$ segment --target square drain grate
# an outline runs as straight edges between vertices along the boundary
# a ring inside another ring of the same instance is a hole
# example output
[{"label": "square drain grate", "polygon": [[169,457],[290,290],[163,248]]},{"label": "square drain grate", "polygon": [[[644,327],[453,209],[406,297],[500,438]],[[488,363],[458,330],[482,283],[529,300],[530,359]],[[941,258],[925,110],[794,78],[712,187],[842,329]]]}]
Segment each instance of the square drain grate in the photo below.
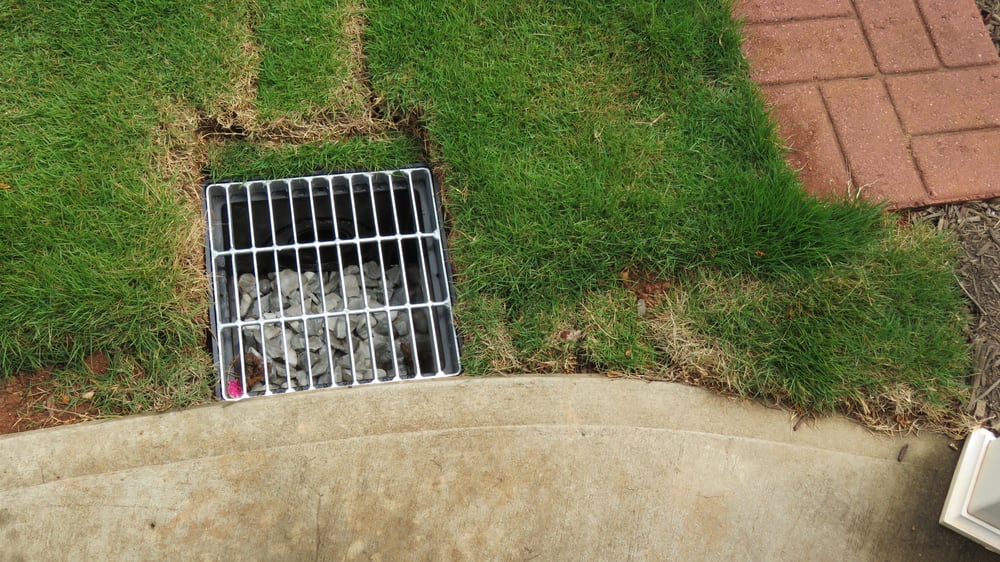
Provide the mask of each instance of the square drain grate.
[{"label": "square drain grate", "polygon": [[206,186],[208,230],[207,257],[213,301],[210,313],[213,336],[213,353],[219,375],[219,394],[224,400],[329,387],[451,376],[460,373],[459,347],[452,316],[453,295],[433,177],[427,167],[400,170],[301,177],[261,181],[217,183]]}]

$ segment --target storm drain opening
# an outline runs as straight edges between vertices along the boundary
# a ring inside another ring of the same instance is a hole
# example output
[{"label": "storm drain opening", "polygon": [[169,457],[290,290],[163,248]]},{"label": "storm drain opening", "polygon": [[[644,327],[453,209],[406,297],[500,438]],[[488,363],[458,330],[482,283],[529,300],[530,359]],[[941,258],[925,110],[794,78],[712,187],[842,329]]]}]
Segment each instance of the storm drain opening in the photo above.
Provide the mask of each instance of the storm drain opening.
[{"label": "storm drain opening", "polygon": [[460,373],[459,346],[452,315],[453,296],[438,203],[431,173],[426,167],[400,170],[326,175],[245,182],[214,183],[206,187],[208,229],[207,258],[212,295],[213,354],[219,376],[219,396],[226,400],[321,388],[450,376]]}]

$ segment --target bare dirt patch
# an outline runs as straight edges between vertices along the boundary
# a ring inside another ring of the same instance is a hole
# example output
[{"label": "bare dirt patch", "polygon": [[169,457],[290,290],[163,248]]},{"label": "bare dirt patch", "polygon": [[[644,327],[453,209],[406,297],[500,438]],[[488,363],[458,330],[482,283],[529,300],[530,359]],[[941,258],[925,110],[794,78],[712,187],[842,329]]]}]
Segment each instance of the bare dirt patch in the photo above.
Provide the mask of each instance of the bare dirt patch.
[{"label": "bare dirt patch", "polygon": [[[94,409],[84,400],[76,400],[67,394],[57,394],[52,375],[45,370],[6,378],[0,385],[0,434],[7,434],[42,428],[71,424],[95,419],[99,417]],[[107,358],[102,354],[96,354],[87,359],[88,367],[95,371],[107,368]]]},{"label": "bare dirt patch", "polygon": [[670,280],[663,280],[648,272],[631,270],[626,268],[619,272],[619,278],[623,286],[635,294],[641,310],[639,316],[645,316],[645,307],[656,307],[665,294],[673,287],[674,282]]},{"label": "bare dirt patch", "polygon": [[93,375],[101,375],[108,371],[109,363],[109,358],[102,352],[97,352],[87,357],[84,361],[87,368]]}]

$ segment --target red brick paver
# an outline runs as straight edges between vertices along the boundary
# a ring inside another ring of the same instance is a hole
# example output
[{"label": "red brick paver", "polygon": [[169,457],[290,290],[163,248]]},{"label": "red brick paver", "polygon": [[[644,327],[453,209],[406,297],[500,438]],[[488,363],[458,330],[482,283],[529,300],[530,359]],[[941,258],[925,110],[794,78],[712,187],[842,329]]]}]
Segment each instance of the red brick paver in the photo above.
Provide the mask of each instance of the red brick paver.
[{"label": "red brick paver", "polygon": [[816,0],[809,2],[790,2],[786,0],[742,0],[742,14],[752,23],[822,18],[829,17],[852,16],[853,12],[850,0]]},{"label": "red brick paver", "polygon": [[762,84],[762,90],[789,148],[788,159],[811,192],[824,195],[841,194],[857,188],[870,198],[887,200],[896,208],[1000,196],[1000,62],[973,0],[737,0],[736,14],[746,18],[744,51],[750,63],[752,77]]},{"label": "red brick paver", "polygon": [[826,194],[846,195],[845,188],[849,185],[850,177],[833,128],[825,113],[824,102],[817,86],[809,84],[795,84],[764,87],[764,94],[773,108],[773,113],[777,120],[778,132],[786,141],[789,152],[787,157],[792,167],[798,170],[803,182],[813,187],[817,194]]},{"label": "red brick paver", "polygon": [[924,196],[919,177],[908,149],[906,138],[897,120],[892,104],[880,80],[850,80],[826,83],[821,88],[838,136],[842,141],[855,188],[877,200],[919,200]]},{"label": "red brick paver", "polygon": [[809,79],[825,79],[874,75],[875,67],[858,22],[852,18],[830,18],[817,20],[788,22],[773,24],[754,24],[746,26],[746,38],[744,46],[750,60],[756,62],[751,68],[754,79],[764,84],[796,82],[805,77]]},{"label": "red brick paver", "polygon": [[981,64],[992,64],[996,62],[997,54],[973,0],[917,0],[939,55],[944,64],[951,67]]},{"label": "red brick paver", "polygon": [[934,69],[940,65],[929,36],[924,30],[923,20],[913,0],[855,0],[860,19],[880,69],[884,72],[898,72]]},{"label": "red brick paver", "polygon": [[900,118],[908,133],[915,135],[1000,126],[1000,64],[992,66],[890,77],[886,81]]},{"label": "red brick paver", "polygon": [[954,133],[913,138],[913,149],[914,155],[924,175],[927,188],[933,198],[942,198],[937,194],[947,194],[947,198],[968,200],[995,197],[1000,193],[1000,129]]}]

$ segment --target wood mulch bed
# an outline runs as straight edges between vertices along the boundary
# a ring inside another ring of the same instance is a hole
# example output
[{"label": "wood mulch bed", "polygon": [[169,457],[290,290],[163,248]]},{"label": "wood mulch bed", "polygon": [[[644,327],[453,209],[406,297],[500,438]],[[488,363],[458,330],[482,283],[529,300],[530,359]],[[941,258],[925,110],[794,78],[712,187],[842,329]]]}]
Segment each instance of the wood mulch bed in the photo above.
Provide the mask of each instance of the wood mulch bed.
[{"label": "wood mulch bed", "polygon": [[908,212],[906,218],[912,221],[928,221],[940,230],[948,229],[957,233],[962,249],[956,274],[959,282],[969,300],[973,319],[967,330],[975,361],[975,369],[971,379],[972,393],[964,407],[967,413],[985,422],[994,430],[1000,430],[1000,197],[987,201],[978,201],[941,206],[934,206]]}]

